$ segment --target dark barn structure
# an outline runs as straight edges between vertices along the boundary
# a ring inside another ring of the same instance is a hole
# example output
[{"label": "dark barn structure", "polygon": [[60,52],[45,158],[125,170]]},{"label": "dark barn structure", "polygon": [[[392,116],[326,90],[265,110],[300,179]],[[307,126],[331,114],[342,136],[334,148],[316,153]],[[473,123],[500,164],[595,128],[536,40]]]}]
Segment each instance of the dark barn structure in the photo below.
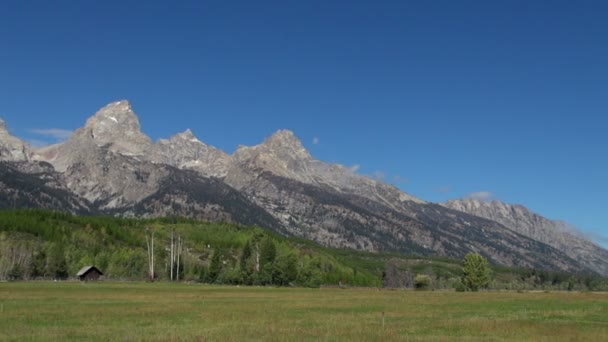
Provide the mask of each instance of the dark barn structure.
[{"label": "dark barn structure", "polygon": [[77,273],[77,277],[78,277],[80,281],[94,281],[100,279],[98,278],[104,274],[96,267],[94,266],[85,266]]}]

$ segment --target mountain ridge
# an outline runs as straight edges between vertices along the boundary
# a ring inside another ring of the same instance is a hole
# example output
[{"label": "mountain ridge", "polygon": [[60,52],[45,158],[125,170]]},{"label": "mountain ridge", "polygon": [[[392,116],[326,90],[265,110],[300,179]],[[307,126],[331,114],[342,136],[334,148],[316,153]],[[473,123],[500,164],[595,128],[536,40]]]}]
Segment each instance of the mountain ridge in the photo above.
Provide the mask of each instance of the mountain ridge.
[{"label": "mountain ridge", "polygon": [[[419,199],[389,184],[363,176],[344,166],[316,160],[292,131],[281,129],[256,146],[241,146],[231,155],[201,141],[188,129],[169,138],[154,142],[141,131],[140,121],[127,100],[111,103],[101,108],[65,142],[40,149],[31,149],[30,156],[15,154],[0,154],[13,170],[35,177],[25,171],[31,163],[48,163],[63,192],[50,192],[66,198],[71,196],[84,201],[83,207],[96,212],[124,216],[151,217],[175,215],[248,224],[257,224],[284,234],[304,237],[328,246],[381,251],[396,251],[429,255],[460,257],[472,250],[480,252],[497,264],[565,270],[592,269],[587,261],[576,260],[559,249],[498,222]],[[6,150],[19,150],[19,140],[6,132],[0,139],[0,146],[10,146]],[[32,192],[23,192],[32,205],[44,206]],[[592,270],[608,275],[608,267]],[[15,155],[23,160],[16,164]],[[67,204],[65,210],[75,212]]]},{"label": "mountain ridge", "polygon": [[608,273],[608,252],[593,242],[574,232],[572,228],[562,221],[548,219],[532,211],[520,204],[508,204],[498,200],[486,201],[471,199],[462,199],[460,200],[453,200],[443,203],[444,206],[498,222],[513,230],[540,242],[544,243],[563,251],[571,257],[581,261],[587,267],[599,273],[604,274]]}]

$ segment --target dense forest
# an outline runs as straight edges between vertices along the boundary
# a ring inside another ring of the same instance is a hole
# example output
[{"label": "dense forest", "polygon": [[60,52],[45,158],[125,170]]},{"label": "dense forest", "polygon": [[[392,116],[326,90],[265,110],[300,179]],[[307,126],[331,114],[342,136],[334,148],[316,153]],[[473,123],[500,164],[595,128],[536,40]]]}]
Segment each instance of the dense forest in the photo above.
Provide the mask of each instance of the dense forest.
[{"label": "dense forest", "polygon": [[[459,288],[462,275],[462,264],[459,260],[325,248],[307,240],[283,237],[258,227],[245,227],[233,224],[201,222],[182,218],[169,218],[142,220],[110,217],[80,216],[40,210],[2,210],[0,214],[0,280],[72,279],[83,266],[94,265],[103,271],[105,279],[120,280],[144,280],[150,277],[150,241],[154,236],[154,280],[163,281],[173,280],[223,284],[294,286],[317,287],[323,285],[352,286],[382,286],[394,288],[417,288],[417,280],[423,275],[428,289]],[[521,269],[492,266],[492,278],[489,288],[520,290],[534,289],[585,290],[608,290],[608,280],[589,274],[572,274],[543,270]]]}]

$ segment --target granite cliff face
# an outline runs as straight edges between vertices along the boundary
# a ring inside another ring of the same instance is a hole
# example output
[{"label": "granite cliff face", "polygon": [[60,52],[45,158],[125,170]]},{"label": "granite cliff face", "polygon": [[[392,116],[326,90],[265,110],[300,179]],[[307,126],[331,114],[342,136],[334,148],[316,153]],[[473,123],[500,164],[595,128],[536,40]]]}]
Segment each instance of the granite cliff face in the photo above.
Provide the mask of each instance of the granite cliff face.
[{"label": "granite cliff face", "polygon": [[[0,176],[0,207],[41,207],[80,213],[84,212],[135,217],[149,217],[177,215],[207,220],[235,222],[265,227],[283,234],[300,236],[329,246],[381,251],[393,251],[460,258],[470,251],[478,251],[498,264],[577,271],[582,268],[606,273],[606,268],[591,267],[591,259],[608,265],[608,259],[591,255],[566,254],[552,241],[506,227],[508,222],[499,222],[421,200],[383,182],[365,177],[342,165],[330,164],[314,159],[293,132],[285,130],[279,131],[257,146],[240,146],[232,156],[202,142],[189,130],[155,143],[141,131],[139,120],[126,100],[104,106],[66,141],[60,144],[33,150],[0,126],[0,158],[3,162]],[[38,184],[35,190],[26,184]]]},{"label": "granite cliff face", "polygon": [[19,139],[11,135],[8,130],[4,121],[0,118],[0,160],[5,161],[27,161],[31,159],[32,154],[30,146]]},{"label": "granite cliff face", "polygon": [[230,156],[224,152],[212,146],[207,145],[197,139],[188,128],[187,130],[174,136],[169,139],[160,139],[149,149],[146,158],[151,161],[161,164],[166,164],[174,166],[181,169],[189,169],[194,170],[205,176],[211,177],[222,178],[226,175],[230,162]]},{"label": "granite cliff face", "polygon": [[443,205],[450,208],[495,221],[516,232],[535,240],[554,247],[570,257],[578,261],[587,268],[604,275],[608,274],[608,251],[581,236],[571,227],[562,221],[551,220],[541,216],[520,205],[507,204],[500,201],[482,201],[471,199],[450,200]]}]

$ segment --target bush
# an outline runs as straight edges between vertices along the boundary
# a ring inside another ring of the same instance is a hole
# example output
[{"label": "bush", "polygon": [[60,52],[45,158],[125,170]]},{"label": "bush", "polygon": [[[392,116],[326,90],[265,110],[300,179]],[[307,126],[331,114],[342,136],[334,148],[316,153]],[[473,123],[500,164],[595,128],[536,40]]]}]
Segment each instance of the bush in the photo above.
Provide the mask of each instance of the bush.
[{"label": "bush", "polygon": [[465,292],[466,290],[466,288],[464,284],[460,281],[454,284],[454,289],[455,287],[456,292]]},{"label": "bush", "polygon": [[22,280],[23,278],[23,272],[21,266],[18,264],[14,264],[14,265],[7,275],[9,280],[15,281],[18,280]]},{"label": "bush", "polygon": [[414,285],[416,290],[427,290],[431,287],[432,283],[432,280],[430,276],[425,274],[421,274],[423,275],[417,275],[414,280]]}]

